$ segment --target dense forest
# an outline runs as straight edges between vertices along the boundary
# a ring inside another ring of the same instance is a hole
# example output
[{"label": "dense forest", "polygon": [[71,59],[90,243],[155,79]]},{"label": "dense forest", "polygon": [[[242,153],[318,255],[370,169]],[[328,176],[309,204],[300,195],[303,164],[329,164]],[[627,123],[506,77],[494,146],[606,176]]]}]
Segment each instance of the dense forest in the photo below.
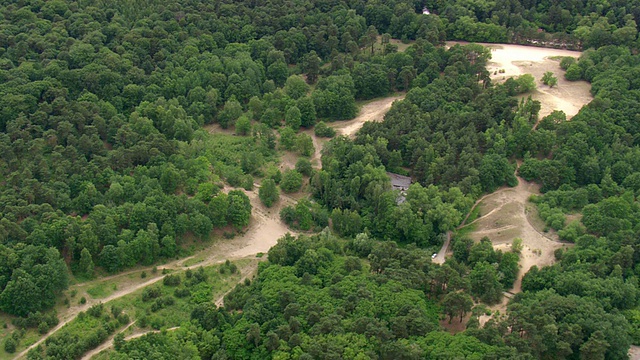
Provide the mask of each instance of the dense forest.
[{"label": "dense forest", "polygon": [[[16,328],[37,328],[43,334],[59,322],[51,310],[69,284],[139,266],[149,266],[188,254],[186,243],[209,240],[213,230],[230,237],[250,227],[252,207],[248,193],[258,184],[260,201],[268,208],[279,201],[280,193],[309,192],[308,197],[280,211],[283,222],[306,235],[283,237],[260,266],[256,277],[227,294],[224,309],[193,298],[189,290],[160,297],[159,308],[180,300],[190,304],[190,319],[173,332],[160,332],[118,344],[111,358],[306,359],[522,358],[625,359],[630,344],[640,344],[639,284],[640,172],[640,55],[636,23],[640,20],[639,1],[341,1],[110,1],[26,0],[0,3],[0,311],[11,315]],[[431,254],[455,231],[481,195],[518,183],[518,177],[540,184],[543,195],[533,198],[545,223],[574,247],[556,252],[556,265],[529,270],[505,313],[480,326],[481,304],[498,304],[518,275],[519,250],[495,251],[489,238],[475,243],[462,233],[452,235],[453,256],[441,266],[431,262]],[[540,102],[513,97],[527,91],[524,77],[494,84],[486,68],[492,53],[481,45],[443,46],[446,40],[518,43],[585,50],[580,59],[562,58],[566,80],[588,80],[594,100],[569,121],[558,111],[538,122]],[[320,137],[333,138],[336,132],[326,123],[354,118],[361,101],[403,92],[407,98],[394,104],[382,123],[366,123],[354,139],[337,136],[322,148],[321,167],[314,168],[309,159],[316,149],[307,128]],[[28,357],[58,359],[79,357],[61,350],[77,338],[59,336]],[[89,324],[102,323],[109,334],[128,322],[97,307],[82,318]],[[392,191],[387,171],[410,175],[415,181],[405,193]],[[471,313],[466,331],[455,335],[444,332],[438,320],[459,321]],[[283,151],[300,157],[295,168],[281,172],[277,167]],[[5,338],[4,351],[13,353],[20,336]],[[175,281],[196,286],[199,282],[178,273]],[[234,132],[211,134],[211,127]],[[566,214],[580,215],[565,225]],[[401,52],[395,38],[408,45]]]}]

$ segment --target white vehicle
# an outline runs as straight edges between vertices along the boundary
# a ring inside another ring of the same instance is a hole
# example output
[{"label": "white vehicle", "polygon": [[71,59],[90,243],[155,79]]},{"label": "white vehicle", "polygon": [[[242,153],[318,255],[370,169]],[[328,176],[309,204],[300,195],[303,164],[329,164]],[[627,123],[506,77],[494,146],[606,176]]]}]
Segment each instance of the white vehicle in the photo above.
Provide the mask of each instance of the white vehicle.
[{"label": "white vehicle", "polygon": [[437,253],[434,253],[431,258],[434,259],[437,257]]}]

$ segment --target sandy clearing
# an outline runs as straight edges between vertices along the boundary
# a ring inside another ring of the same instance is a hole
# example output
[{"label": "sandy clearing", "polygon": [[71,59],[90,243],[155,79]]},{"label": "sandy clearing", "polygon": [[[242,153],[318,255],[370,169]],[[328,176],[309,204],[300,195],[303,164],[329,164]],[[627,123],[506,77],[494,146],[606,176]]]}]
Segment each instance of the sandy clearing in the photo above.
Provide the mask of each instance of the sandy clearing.
[{"label": "sandy clearing", "polygon": [[338,134],[353,138],[357,132],[363,125],[365,122],[372,121],[382,121],[385,115],[391,107],[394,101],[404,99],[406,94],[402,94],[396,96],[388,97],[371,101],[363,105],[357,117],[351,120],[335,122],[328,124],[336,130]]},{"label": "sandy clearing", "polygon": [[516,293],[521,291],[521,282],[524,275],[533,265],[540,267],[551,265],[555,262],[554,250],[570,245],[560,242],[556,235],[552,233],[544,234],[534,227],[529,219],[528,214],[531,209],[527,206],[528,198],[534,194],[539,194],[537,186],[518,177],[518,186],[511,188],[507,188],[484,197],[479,204],[481,216],[474,221],[475,230],[468,235],[476,241],[486,236],[491,240],[495,248],[504,251],[509,251],[513,239],[520,238],[524,241],[520,257],[520,271],[511,291]]},{"label": "sandy clearing", "polygon": [[[525,74],[532,74],[537,82],[538,87],[534,92],[519,96],[524,99],[529,96],[541,102],[540,119],[555,110],[563,110],[569,119],[577,114],[581,107],[590,102],[593,98],[590,93],[590,84],[585,81],[567,81],[564,77],[565,71],[560,68],[559,61],[552,58],[570,56],[578,59],[582,53],[577,51],[508,44],[498,44],[478,43],[491,49],[492,58],[487,67],[493,81],[501,82],[511,77],[515,77]],[[553,72],[559,80],[557,86],[550,88],[539,81],[547,70]],[[463,42],[447,42],[447,47],[456,44],[467,44]],[[504,73],[498,72],[504,69]]]}]

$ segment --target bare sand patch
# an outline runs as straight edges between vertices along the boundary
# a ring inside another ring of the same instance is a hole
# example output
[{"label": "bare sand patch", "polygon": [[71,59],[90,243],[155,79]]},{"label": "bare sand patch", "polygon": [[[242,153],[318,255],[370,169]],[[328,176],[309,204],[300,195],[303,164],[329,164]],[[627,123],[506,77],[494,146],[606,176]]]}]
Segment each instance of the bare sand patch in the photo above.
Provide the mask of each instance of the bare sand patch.
[{"label": "bare sand patch", "polygon": [[383,120],[384,117],[391,107],[394,101],[404,99],[406,94],[402,94],[400,95],[378,99],[365,103],[362,107],[357,117],[351,120],[345,121],[341,121],[328,124],[336,130],[338,134],[354,138],[358,130],[362,127],[365,122],[372,121],[378,122]]},{"label": "bare sand patch", "polygon": [[551,265],[555,262],[554,250],[570,245],[560,242],[556,234],[552,233],[543,233],[530,222],[528,214],[531,210],[527,206],[528,198],[534,194],[538,194],[537,186],[518,177],[519,182],[518,186],[501,190],[483,198],[479,204],[481,216],[473,222],[475,230],[468,235],[476,241],[486,236],[492,241],[494,248],[504,251],[509,251],[514,238],[521,238],[523,247],[520,256],[520,271],[511,291],[516,293],[521,291],[521,282],[524,275],[533,265],[540,267]]},{"label": "bare sand patch", "polygon": [[[564,78],[565,71],[559,67],[559,57],[570,57],[579,58],[582,53],[577,51],[508,44],[495,44],[479,43],[491,49],[492,58],[487,67],[493,81],[501,82],[511,77],[515,77],[525,74],[533,74],[538,86],[534,92],[519,96],[525,98],[529,96],[541,102],[540,119],[555,110],[563,110],[569,120],[585,105],[593,99],[590,93],[590,84],[585,81],[569,81]],[[553,72],[558,80],[558,84],[552,88],[541,83],[540,79],[547,70]],[[456,44],[467,44],[463,42],[447,42],[447,47]],[[501,69],[505,72],[500,73]]]},{"label": "bare sand patch", "polygon": [[222,128],[219,123],[211,123],[213,124],[208,124],[203,126],[204,131],[205,130],[211,134],[220,134],[231,135],[235,136],[236,135],[235,126],[231,126],[226,129]]}]

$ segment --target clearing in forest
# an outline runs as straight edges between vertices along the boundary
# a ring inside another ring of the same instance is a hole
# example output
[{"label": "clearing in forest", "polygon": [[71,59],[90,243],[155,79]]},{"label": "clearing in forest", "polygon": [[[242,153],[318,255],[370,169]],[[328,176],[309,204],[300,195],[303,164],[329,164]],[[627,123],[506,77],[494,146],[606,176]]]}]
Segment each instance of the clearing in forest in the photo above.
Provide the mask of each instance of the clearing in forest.
[{"label": "clearing in forest", "polygon": [[[508,44],[479,44],[490,48],[492,57],[487,67],[493,81],[501,82],[511,77],[517,77],[524,74],[532,74],[536,81],[538,87],[534,92],[521,95],[521,97],[531,96],[533,100],[541,101],[540,119],[548,115],[555,110],[562,110],[570,120],[584,105],[590,102],[593,98],[590,92],[591,85],[585,81],[569,81],[564,78],[565,71],[559,66],[561,57],[570,57],[579,58],[582,53],[577,51]],[[552,71],[559,81],[553,88],[543,84],[540,80],[546,71]],[[462,42],[447,42],[448,47],[457,43],[466,44]]]},{"label": "clearing in forest", "polygon": [[378,122],[383,120],[385,115],[389,110],[395,101],[404,99],[406,94],[399,95],[372,100],[363,104],[357,117],[351,120],[332,123],[328,124],[336,130],[337,134],[347,136],[353,138],[358,131],[363,126],[365,122]]},{"label": "clearing in forest", "polygon": [[568,246],[568,244],[560,242],[555,233],[545,233],[542,221],[538,218],[537,211],[534,204],[528,202],[529,197],[534,194],[539,194],[538,187],[534,184],[519,178],[518,186],[511,188],[503,188],[485,197],[478,204],[480,217],[466,226],[472,225],[475,229],[468,234],[473,240],[478,241],[485,236],[491,239],[495,249],[500,249],[505,252],[510,250],[513,239],[521,237],[523,246],[520,263],[521,269],[511,292],[516,293],[521,291],[521,283],[523,275],[534,265],[541,267],[553,264],[555,260],[554,251],[559,248]]}]

